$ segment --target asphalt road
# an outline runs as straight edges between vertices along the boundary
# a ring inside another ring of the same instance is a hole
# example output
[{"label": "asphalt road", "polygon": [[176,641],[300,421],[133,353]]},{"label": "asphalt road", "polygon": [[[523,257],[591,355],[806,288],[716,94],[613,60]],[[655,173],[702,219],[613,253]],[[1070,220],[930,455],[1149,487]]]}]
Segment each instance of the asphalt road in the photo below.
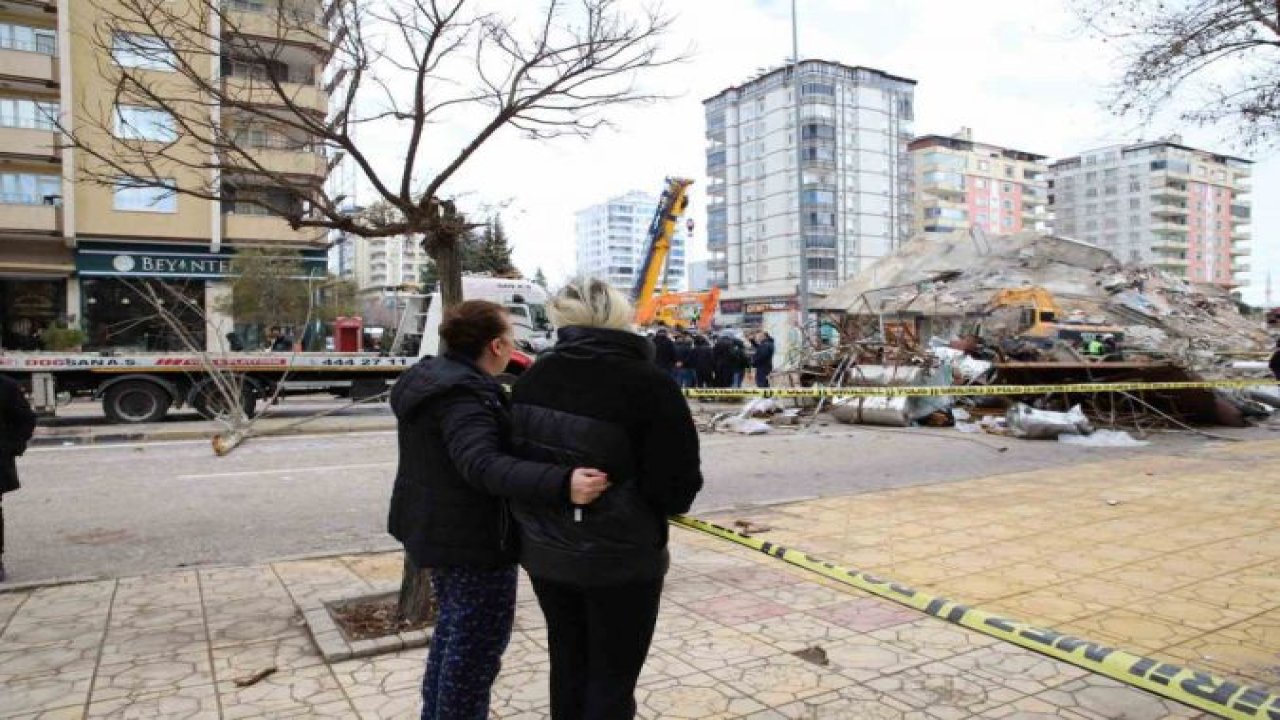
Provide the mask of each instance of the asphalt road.
[{"label": "asphalt road", "polygon": [[[383,530],[396,453],[392,431],[339,435],[255,439],[224,458],[214,458],[206,441],[100,446],[34,448],[19,462],[24,488],[3,498],[9,543],[5,559],[13,583],[83,575],[118,577],[180,566],[253,562],[304,554],[394,548]],[[762,436],[705,435],[702,447],[706,488],[696,501],[695,512],[753,503],[860,492],[913,484],[942,482],[1043,467],[1063,466],[1107,456],[1153,451],[1192,453],[1207,440],[1189,436],[1160,436],[1155,447],[1138,450],[1094,450],[1052,443],[969,436],[949,429],[875,430],[836,425],[807,431],[787,429]],[[1275,433],[1254,429],[1254,437],[1275,437]]]}]

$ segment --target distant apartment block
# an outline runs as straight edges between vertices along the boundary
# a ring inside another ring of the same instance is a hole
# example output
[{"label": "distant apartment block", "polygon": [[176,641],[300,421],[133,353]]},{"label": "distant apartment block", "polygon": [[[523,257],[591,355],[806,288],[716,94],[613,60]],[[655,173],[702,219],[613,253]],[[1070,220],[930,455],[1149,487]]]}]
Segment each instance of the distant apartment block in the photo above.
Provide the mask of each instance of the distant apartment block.
[{"label": "distant apartment block", "polygon": [[[630,293],[640,271],[648,242],[648,233],[657,205],[656,195],[641,191],[633,191],[576,212],[576,244],[577,266],[579,273],[605,280],[618,289]],[[685,239],[683,229],[678,228],[672,239],[672,246],[667,267],[667,288],[682,289],[686,286],[686,272]]]},{"label": "distant apartment block", "polygon": [[1243,159],[1183,146],[1178,137],[1163,140],[1101,148],[1054,162],[1050,167],[1050,204],[1057,233],[1099,245],[1115,253],[1122,261],[1151,264],[1193,281],[1229,286],[1247,284],[1239,275],[1248,272],[1251,207],[1248,198],[1252,162]]},{"label": "distant apartment block", "polygon": [[943,233],[978,227],[990,234],[1008,234],[1028,230],[1046,230],[1048,226],[1047,167],[1044,156],[972,140],[972,131],[966,128],[951,136],[928,135],[916,139],[909,145],[914,168],[915,187],[913,225],[915,233]]},{"label": "distant apartment block", "polygon": [[[778,307],[795,301],[801,271],[800,241],[807,247],[807,272],[813,292],[833,288],[872,261],[892,252],[911,232],[911,174],[907,143],[912,139],[915,81],[873,69],[810,59],[772,70],[705,100],[708,189],[707,227],[711,282],[727,289],[726,316],[741,303],[742,322],[755,322],[758,314],[751,307]],[[800,128],[796,128],[795,93],[800,89]]]}]

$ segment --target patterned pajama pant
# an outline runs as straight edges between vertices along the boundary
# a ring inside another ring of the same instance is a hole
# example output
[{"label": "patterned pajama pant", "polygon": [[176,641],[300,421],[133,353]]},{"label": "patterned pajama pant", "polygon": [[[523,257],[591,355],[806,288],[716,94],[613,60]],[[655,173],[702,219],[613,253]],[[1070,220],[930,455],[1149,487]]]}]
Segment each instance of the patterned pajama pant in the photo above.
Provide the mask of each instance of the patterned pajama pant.
[{"label": "patterned pajama pant", "polygon": [[498,569],[485,569],[461,567],[432,569],[431,578],[439,609],[429,652],[422,686],[423,702],[422,720],[487,720],[491,687],[499,671],[501,657],[509,642],[513,626],[517,581],[517,569],[512,566]]}]

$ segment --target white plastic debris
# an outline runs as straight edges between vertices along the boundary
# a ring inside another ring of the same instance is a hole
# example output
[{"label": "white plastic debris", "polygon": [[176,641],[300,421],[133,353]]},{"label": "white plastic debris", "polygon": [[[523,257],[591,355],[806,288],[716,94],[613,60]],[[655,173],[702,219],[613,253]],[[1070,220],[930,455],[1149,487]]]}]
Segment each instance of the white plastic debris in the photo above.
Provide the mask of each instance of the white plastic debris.
[{"label": "white plastic debris", "polygon": [[1099,429],[1088,435],[1063,434],[1058,436],[1058,442],[1065,444],[1098,448],[1121,448],[1142,447],[1150,445],[1150,442],[1137,440],[1127,433],[1122,431]]},{"label": "white plastic debris", "polygon": [[726,430],[746,435],[753,435],[766,434],[771,430],[771,426],[766,422],[757,419],[737,417],[732,417],[725,420],[721,427]]},{"label": "white plastic debris", "polygon": [[747,404],[739,415],[739,417],[746,418],[767,416],[781,411],[781,409],[775,401],[771,398],[762,397],[753,399]]},{"label": "white plastic debris", "polygon": [[1093,432],[1093,428],[1079,405],[1072,407],[1067,413],[1037,410],[1023,403],[1017,403],[1005,414],[1009,430],[1014,437],[1030,439],[1051,439],[1064,434],[1073,434],[1086,435]]},{"label": "white plastic debris", "polygon": [[973,423],[957,419],[954,424],[956,430],[963,433],[974,434],[979,434],[983,432],[981,424]]}]

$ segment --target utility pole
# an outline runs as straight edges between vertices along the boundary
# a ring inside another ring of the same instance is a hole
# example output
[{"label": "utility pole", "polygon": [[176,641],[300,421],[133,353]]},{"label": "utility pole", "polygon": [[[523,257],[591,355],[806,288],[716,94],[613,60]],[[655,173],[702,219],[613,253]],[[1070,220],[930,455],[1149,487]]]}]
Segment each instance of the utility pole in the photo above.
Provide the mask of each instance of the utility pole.
[{"label": "utility pole", "polygon": [[799,246],[799,259],[800,267],[798,304],[800,317],[801,337],[807,342],[807,325],[809,314],[809,283],[807,241],[804,232],[803,194],[804,190],[804,182],[802,169],[804,157],[801,139],[802,135],[801,116],[802,107],[801,102],[802,90],[799,73],[798,30],[796,0],[791,1],[791,11],[793,49],[792,58],[792,81],[794,96],[796,163],[797,215],[797,227]]}]

